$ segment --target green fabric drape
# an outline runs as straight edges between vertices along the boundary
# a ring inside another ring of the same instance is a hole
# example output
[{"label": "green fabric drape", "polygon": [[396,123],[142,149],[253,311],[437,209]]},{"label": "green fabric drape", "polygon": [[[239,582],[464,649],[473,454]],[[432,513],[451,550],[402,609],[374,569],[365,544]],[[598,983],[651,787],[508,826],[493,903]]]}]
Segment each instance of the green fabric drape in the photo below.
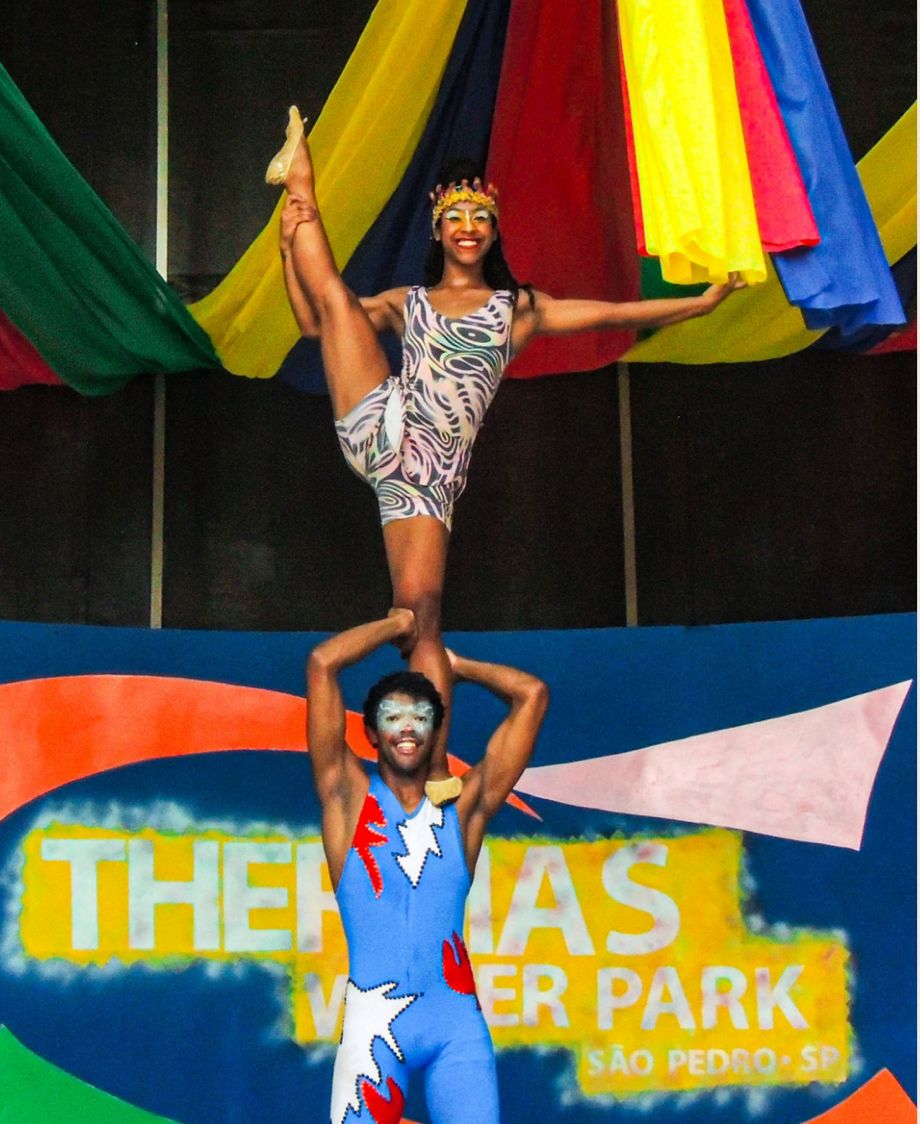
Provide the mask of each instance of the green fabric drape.
[{"label": "green fabric drape", "polygon": [[65,383],[87,395],[111,393],[137,374],[181,371],[220,365],[210,342],[177,297],[95,193],[70,164],[5,71],[0,67],[0,300],[0,308]]}]

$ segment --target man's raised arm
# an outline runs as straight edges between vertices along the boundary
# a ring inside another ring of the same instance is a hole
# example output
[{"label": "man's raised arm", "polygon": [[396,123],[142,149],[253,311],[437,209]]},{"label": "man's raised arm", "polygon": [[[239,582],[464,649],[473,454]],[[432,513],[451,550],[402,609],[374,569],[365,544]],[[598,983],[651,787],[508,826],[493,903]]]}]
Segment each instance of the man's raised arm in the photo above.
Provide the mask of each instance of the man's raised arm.
[{"label": "man's raised arm", "polygon": [[313,765],[314,781],[321,804],[344,795],[343,787],[363,772],[345,742],[346,713],[338,677],[343,669],[359,661],[384,644],[409,638],[415,630],[414,614],[409,609],[393,609],[386,618],[355,627],[323,641],[312,650],[307,660],[306,673],[308,704],[308,743]]},{"label": "man's raised arm", "polygon": [[508,704],[509,712],[490,738],[483,758],[464,776],[464,787],[456,805],[463,825],[468,866],[474,868],[488,822],[503,804],[529,762],[549,701],[548,688],[542,680],[526,672],[502,665],[469,659],[449,651],[455,681],[467,681],[484,687]]}]

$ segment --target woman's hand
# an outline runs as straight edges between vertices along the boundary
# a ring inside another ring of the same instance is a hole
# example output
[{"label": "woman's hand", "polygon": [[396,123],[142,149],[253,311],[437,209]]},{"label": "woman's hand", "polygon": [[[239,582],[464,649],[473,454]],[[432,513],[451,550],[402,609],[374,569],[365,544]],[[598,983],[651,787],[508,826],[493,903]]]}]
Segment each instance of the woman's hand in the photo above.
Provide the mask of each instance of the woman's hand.
[{"label": "woman's hand", "polygon": [[704,312],[711,312],[733,292],[748,287],[737,271],[729,274],[727,283],[709,285],[700,298],[704,305]]},{"label": "woman's hand", "polygon": [[393,607],[388,611],[388,618],[397,623],[398,631],[393,641],[403,658],[408,658],[414,648],[418,638],[417,629],[414,613],[409,608]]},{"label": "woman's hand", "polygon": [[318,215],[316,208],[297,196],[289,194],[281,213],[280,230],[280,247],[282,256],[287,256],[290,251],[296,229],[303,222],[315,221]]}]

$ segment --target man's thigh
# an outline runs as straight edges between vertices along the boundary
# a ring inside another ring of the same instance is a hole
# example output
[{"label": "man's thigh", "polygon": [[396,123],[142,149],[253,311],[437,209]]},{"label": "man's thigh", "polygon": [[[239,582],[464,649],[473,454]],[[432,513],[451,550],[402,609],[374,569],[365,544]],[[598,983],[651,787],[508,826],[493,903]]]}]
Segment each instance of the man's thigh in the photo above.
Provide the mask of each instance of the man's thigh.
[{"label": "man's thigh", "polygon": [[499,1108],[495,1059],[490,1039],[456,1040],[446,1044],[437,1057],[425,1070],[426,1101],[432,1124],[499,1124]]}]

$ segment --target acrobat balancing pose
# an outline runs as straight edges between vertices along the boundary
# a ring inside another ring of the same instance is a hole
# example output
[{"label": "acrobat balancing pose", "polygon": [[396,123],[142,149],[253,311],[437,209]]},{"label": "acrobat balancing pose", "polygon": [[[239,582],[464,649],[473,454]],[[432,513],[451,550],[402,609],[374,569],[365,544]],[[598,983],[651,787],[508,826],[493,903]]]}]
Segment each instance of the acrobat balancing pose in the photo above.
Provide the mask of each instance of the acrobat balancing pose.
[{"label": "acrobat balancing pose", "polygon": [[[672,324],[708,313],[741,284],[736,276],[698,296],[627,303],[574,299],[559,300],[528,289],[525,301],[504,259],[499,237],[497,192],[468,177],[434,189],[429,286],[395,288],[360,300],[348,289],[338,271],[323,228],[314,189],[314,173],[299,111],[291,106],[285,144],[269,165],[265,180],[288,189],[281,224],[281,250],[288,296],[303,336],[319,338],[338,437],[347,463],[377,494],[394,605],[414,610],[418,638],[407,654],[410,668],[425,673],[442,695],[447,712],[432,760],[430,796],[436,803],[456,797],[460,783],[448,773],[446,743],[450,706],[450,668],[441,636],[441,604],[453,504],[464,488],[472,444],[509,361],[537,335],[573,333],[604,328],[642,328]],[[403,364],[399,377],[393,378],[376,334],[390,328],[403,337]]]},{"label": "acrobat balancing pose", "polygon": [[548,704],[545,683],[522,671],[446,653],[450,678],[480,685],[507,703],[508,712],[489,740],[483,758],[468,771],[456,802],[436,807],[424,793],[444,708],[434,684],[417,671],[398,671],[372,686],[364,706],[365,733],[378,750],[379,772],[370,778],[345,742],[345,711],[339,681],[340,672],[389,642],[412,647],[418,639],[412,610],[394,607],[387,618],[355,627],[325,641],[312,650],[307,663],[309,743],[315,784],[322,811],[322,838],[348,944],[349,968],[342,1035],[334,1069],[330,1120],[344,1124],[353,1110],[358,1121],[400,1121],[409,1071],[424,1069],[425,1096],[432,1124],[499,1124],[494,1055],[489,1034],[476,997],[472,969],[462,938],[465,902],[488,822],[504,802],[529,761]]}]

